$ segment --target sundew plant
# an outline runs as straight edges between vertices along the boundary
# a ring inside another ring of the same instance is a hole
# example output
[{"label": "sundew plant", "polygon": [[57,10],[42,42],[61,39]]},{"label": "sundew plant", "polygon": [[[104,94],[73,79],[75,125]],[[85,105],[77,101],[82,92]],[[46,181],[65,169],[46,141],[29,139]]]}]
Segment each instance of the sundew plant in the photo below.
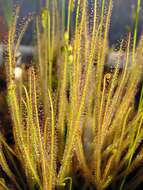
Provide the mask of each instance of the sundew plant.
[{"label": "sundew plant", "polygon": [[[134,32],[128,34],[126,40],[121,40],[118,52],[118,57],[114,64],[114,69],[110,72],[105,70],[108,55],[110,51],[108,44],[108,34],[111,20],[112,8],[113,4],[112,0],[104,1],[94,0],[90,9],[87,0],[65,1],[56,0],[50,1],[47,0],[45,6],[41,11],[41,15],[34,18],[28,18],[25,24],[22,21],[22,27],[17,26],[17,15],[19,15],[19,8],[16,9],[16,14],[9,29],[5,62],[7,77],[7,100],[12,120],[14,144],[13,146],[8,145],[4,136],[0,133],[0,165],[2,169],[2,173],[0,176],[0,190],[29,190],[80,189],[86,190],[91,189],[103,190],[104,189],[136,189],[143,181],[143,169],[142,165],[143,155],[142,141],[143,137],[143,92],[141,92],[140,102],[138,104],[138,108],[135,107],[135,95],[142,77],[143,69],[143,39],[142,35],[137,45],[138,19],[141,1],[137,1],[136,18]],[[36,54],[32,66],[27,69],[23,69],[23,75],[19,78],[15,78],[16,54],[22,38],[31,19],[36,19]],[[120,65],[122,59],[123,48],[125,60],[121,69]]]}]

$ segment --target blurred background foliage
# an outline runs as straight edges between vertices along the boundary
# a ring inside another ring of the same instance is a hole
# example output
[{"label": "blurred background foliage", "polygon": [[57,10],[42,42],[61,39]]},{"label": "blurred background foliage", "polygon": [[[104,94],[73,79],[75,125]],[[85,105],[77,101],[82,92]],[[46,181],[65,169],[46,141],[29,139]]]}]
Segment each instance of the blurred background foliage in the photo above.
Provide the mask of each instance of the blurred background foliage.
[{"label": "blurred background foliage", "polygon": [[4,17],[6,24],[9,26],[12,20],[12,16],[13,4],[13,0],[0,0],[0,15]]}]

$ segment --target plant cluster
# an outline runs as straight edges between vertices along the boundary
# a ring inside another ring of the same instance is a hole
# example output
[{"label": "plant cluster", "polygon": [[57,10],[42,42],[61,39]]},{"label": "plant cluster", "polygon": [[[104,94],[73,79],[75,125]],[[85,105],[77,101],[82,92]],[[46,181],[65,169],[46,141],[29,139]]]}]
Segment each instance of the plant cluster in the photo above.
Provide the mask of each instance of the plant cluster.
[{"label": "plant cluster", "polygon": [[[63,1],[62,8],[58,9],[60,1],[56,0],[50,1],[46,0],[46,5],[40,16],[36,18],[37,42],[37,58],[35,58],[35,64],[25,71],[23,78],[17,80],[14,75],[14,71],[16,64],[16,53],[29,21],[17,33],[17,16],[15,16],[12,24],[9,30],[7,46],[7,58],[6,62],[8,103],[12,119],[14,146],[12,147],[7,144],[5,139],[0,133],[0,165],[6,177],[0,179],[0,189],[9,190],[13,188],[10,185],[19,190],[34,190],[71,189],[74,184],[75,186],[74,177],[79,170],[80,175],[84,177],[84,184],[80,185],[76,188],[81,189],[95,188],[99,190],[107,189],[109,186],[113,189],[135,189],[143,180],[141,163],[143,159],[142,141],[143,137],[143,93],[142,93],[137,111],[135,108],[135,94],[142,75],[143,49],[143,40],[142,36],[137,47],[137,38],[138,18],[140,7],[140,0],[138,0],[134,36],[129,32],[125,52],[125,62],[121,71],[120,66],[123,43],[121,42],[119,50],[119,56],[115,63],[115,67],[112,73],[105,73],[104,68],[109,50],[108,43],[108,34],[112,9],[112,0],[107,1],[103,0],[101,7],[97,0],[94,0],[91,11],[86,0],[68,1],[68,15],[65,14],[65,1]],[[19,14],[17,8],[16,15]],[[67,22],[64,21],[67,16]],[[72,16],[75,15],[74,21]],[[9,178],[10,184],[7,183]]]}]

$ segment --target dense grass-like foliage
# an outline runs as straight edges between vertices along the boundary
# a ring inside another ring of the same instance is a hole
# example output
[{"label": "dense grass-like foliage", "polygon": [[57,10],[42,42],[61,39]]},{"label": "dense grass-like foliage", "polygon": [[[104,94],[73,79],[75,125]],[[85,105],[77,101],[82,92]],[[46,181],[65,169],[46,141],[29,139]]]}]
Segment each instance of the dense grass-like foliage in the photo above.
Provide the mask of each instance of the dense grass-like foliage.
[{"label": "dense grass-like foliage", "polygon": [[[71,189],[72,183],[74,190],[76,172],[80,171],[80,175],[85,179],[83,185],[79,179],[78,189],[87,189],[91,187],[101,190],[110,187],[113,189],[135,189],[142,182],[143,178],[141,174],[143,169],[141,165],[143,157],[142,141],[143,137],[143,106],[142,93],[140,100],[138,109],[135,111],[135,94],[142,75],[143,49],[143,38],[141,37],[138,47],[136,43],[138,23],[138,17],[140,6],[140,1],[138,0],[134,37],[129,33],[127,38],[126,47],[123,48],[123,42],[121,42],[114,70],[110,73],[105,72],[104,68],[109,50],[108,43],[108,34],[112,9],[112,0],[107,1],[103,0],[101,6],[94,0],[93,7],[91,14],[86,0],[77,0],[76,4],[71,0],[68,1],[68,9],[67,22],[65,22],[65,2],[63,2],[62,10],[58,9],[59,0],[47,1],[45,9],[42,10],[41,16],[36,18],[37,42],[37,55],[35,59],[35,64],[25,71],[22,78],[16,79],[14,74],[14,70],[16,66],[16,52],[29,21],[26,22],[19,32],[16,31],[17,16],[15,16],[9,31],[7,47],[7,58],[6,63],[8,94],[8,102],[12,120],[14,141],[15,143],[13,147],[9,147],[1,133],[0,137],[0,164],[4,173],[6,174],[6,178],[0,178],[0,185],[1,189],[11,190],[13,187],[19,190],[38,190],[67,189]],[[121,57],[124,48],[125,62],[122,69],[120,69]],[[76,16],[73,21],[73,11]],[[16,15],[19,15],[17,8]],[[9,178],[10,182],[6,183]],[[65,184],[68,182],[69,187]],[[9,184],[13,184],[12,188]]]}]

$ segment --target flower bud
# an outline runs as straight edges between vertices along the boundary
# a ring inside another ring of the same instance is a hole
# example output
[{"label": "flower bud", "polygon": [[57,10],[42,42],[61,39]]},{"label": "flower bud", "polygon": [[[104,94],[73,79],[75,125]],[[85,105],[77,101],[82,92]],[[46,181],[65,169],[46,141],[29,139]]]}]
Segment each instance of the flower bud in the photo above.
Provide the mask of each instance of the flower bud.
[{"label": "flower bud", "polygon": [[68,63],[71,64],[72,64],[73,60],[73,55],[69,55],[68,59]]},{"label": "flower bud", "polygon": [[64,35],[64,40],[67,44],[69,40],[69,36],[68,32],[65,32]]}]

